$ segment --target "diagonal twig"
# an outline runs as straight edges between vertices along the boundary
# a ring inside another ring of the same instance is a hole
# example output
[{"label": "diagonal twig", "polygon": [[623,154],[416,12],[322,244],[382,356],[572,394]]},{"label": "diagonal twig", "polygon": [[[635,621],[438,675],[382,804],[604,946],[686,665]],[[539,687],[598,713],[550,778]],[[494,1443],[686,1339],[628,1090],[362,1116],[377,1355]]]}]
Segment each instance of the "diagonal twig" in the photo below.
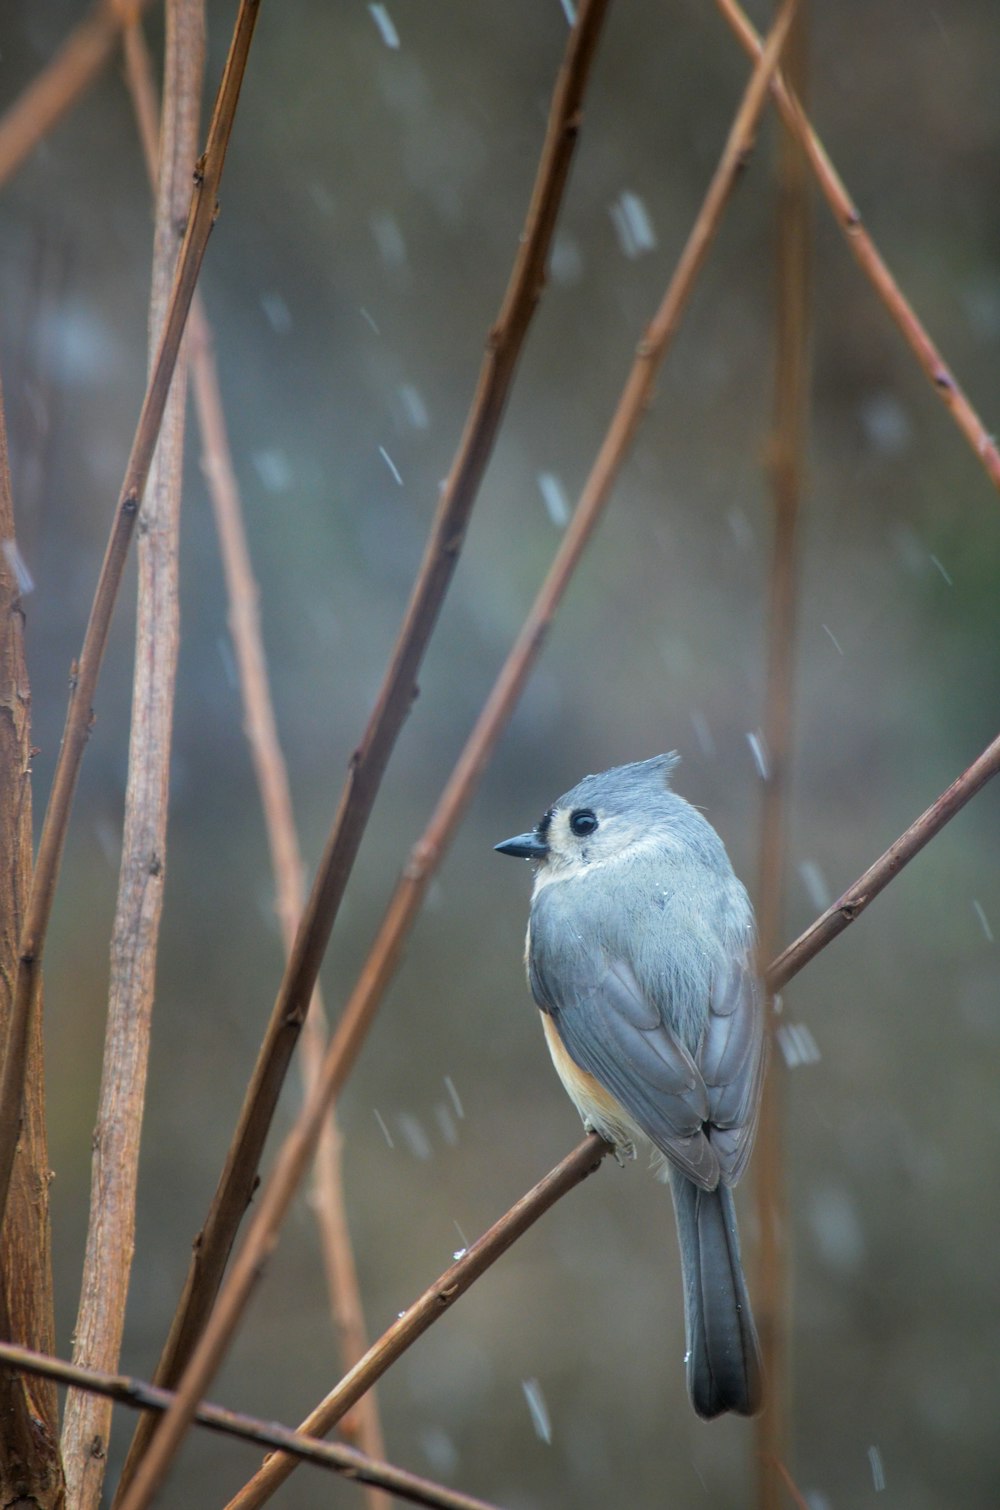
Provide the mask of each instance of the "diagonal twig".
[{"label": "diagonal twig", "polygon": [[976,760],[913,822],[840,898],[827,909],[771,963],[766,976],[768,989],[777,992],[824,948],[856,919],[901,870],[1000,770],[1000,738],[999,734]]},{"label": "diagonal twig", "polygon": [[73,667],[68,712],[41,835],[33,883],[20,944],[15,999],[0,1078],[0,1213],[5,1205],[20,1122],[26,1048],[44,947],[76,784],[93,715],[92,706],[112,618],[138,510],[141,503],[193,291],[218,208],[217,194],[260,0],[242,0],[203,155],[197,167],[189,214],[166,319],[146,390],[78,662]]},{"label": "diagonal twig", "polygon": [[0,187],[8,181],[38,144],[76,103],[110,59],[123,26],[146,7],[148,0],[95,0],[88,14],[79,22],[47,65],[0,118]]},{"label": "diagonal twig", "polygon": [[656,373],[676,329],[751,144],[768,83],[794,12],[795,0],[786,0],[737,112],[719,164],[665,296],[641,343],[606,437],[549,574],[470,737],[423,839],[415,847],[350,1001],[326,1053],[319,1081],[285,1140],[244,1241],[179,1388],[177,1402],[159,1428],[122,1510],[140,1510],[160,1483],[182,1439],[192,1409],[213,1376],[233,1336],[266,1256],[274,1247],[281,1224],[311,1156],[327,1106],[342,1085],[388,983],[429,881],[468,803],[476,783],[514,707],[542,645],[556,609],[599,518],[614,481],[651,398]]},{"label": "diagonal twig", "polygon": [[[135,1240],[135,1211],[167,847],[170,763],[179,632],[178,563],[187,379],[186,349],[178,359],[143,500],[138,545],[138,587],[132,708],[121,863],[111,946],[106,1034],[92,1157],[92,1187],[82,1282],[73,1347],[73,1361],[86,1367],[114,1369],[119,1360]],[[150,352],[155,351],[169,299],[199,139],[205,34],[204,0],[167,0],[164,66],[164,107],[159,159],[149,324]],[[69,1500],[77,1510],[97,1510],[105,1473],[113,1407],[108,1399],[86,1391],[69,1390],[64,1415],[62,1446]]]},{"label": "diagonal twig", "polygon": [[[955,377],[898,286],[864,226],[858,211],[797,99],[779,72],[771,84],[782,119],[803,148],[820,188],[855,257],[928,378],[995,487],[1000,488],[1000,450],[959,385]],[[756,56],[762,40],[736,0],[715,0],[748,55]]]},{"label": "diagonal twig", "polygon": [[[411,1305],[313,1411],[299,1429],[316,1436],[329,1432],[344,1414],[453,1303],[554,1204],[596,1169],[612,1148],[593,1132],[528,1192]],[[250,1510],[266,1502],[297,1465],[287,1454],[273,1455],[228,1504],[224,1510]]]},{"label": "diagonal twig", "polygon": [[[412,1503],[429,1506],[436,1510],[497,1510],[496,1506],[433,1482],[341,1444],[331,1444],[267,1421],[206,1402],[198,1407],[195,1420],[201,1427],[264,1447],[293,1454],[298,1460],[333,1470],[357,1482],[378,1487]],[[55,1357],[0,1341],[0,1362],[21,1373],[64,1383],[76,1389],[92,1392],[133,1408],[163,1413],[174,1399],[172,1393],[133,1377],[81,1368]]]},{"label": "diagonal twig", "polygon": [[[351,766],[256,1063],[220,1180],[192,1257],[183,1292],[156,1373],[158,1383],[174,1384],[190,1357],[217,1294],[237,1230],[255,1186],[261,1154],[292,1053],[307,1012],[329,936],[390,754],[416,693],[415,678],[453,574],[479,484],[492,451],[528,326],[542,290],[548,253],[579,130],[582,99],[609,0],[584,0],[571,33],[553,97],[544,146],[520,244],[500,313],[489,334],[486,353],[463,435],[437,510],[420,570],[378,699]],[[126,1469],[130,1473],[138,1456],[133,1448]]]}]

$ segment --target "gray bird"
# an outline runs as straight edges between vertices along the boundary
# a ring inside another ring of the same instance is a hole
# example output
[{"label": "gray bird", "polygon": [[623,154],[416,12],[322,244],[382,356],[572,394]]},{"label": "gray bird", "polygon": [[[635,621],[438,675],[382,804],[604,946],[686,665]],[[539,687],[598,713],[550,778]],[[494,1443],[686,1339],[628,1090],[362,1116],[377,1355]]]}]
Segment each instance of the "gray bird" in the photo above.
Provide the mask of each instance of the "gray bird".
[{"label": "gray bird", "polygon": [[528,978],[556,1070],[585,1123],[626,1155],[647,1140],[670,1183],[676,1215],[685,1297],[688,1390],[696,1413],[707,1420],[729,1410],[748,1416],[760,1407],[762,1390],[759,1348],[741,1263],[732,1189],[749,1160],[757,1120],[765,1054],[761,1001],[754,971],[755,934],[751,904],[712,825],[667,784],[678,757],[670,753],[587,777],[550,807],[533,830],[495,846],[499,852],[536,861],[526,951]]}]

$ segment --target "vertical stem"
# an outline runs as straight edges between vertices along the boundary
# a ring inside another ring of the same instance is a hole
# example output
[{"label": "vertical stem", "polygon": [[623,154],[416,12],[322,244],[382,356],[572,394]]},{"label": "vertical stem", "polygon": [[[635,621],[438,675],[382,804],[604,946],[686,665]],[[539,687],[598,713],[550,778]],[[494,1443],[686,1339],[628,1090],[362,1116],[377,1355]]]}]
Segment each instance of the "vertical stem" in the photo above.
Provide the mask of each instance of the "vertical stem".
[{"label": "vertical stem", "polygon": [[[134,1246],[137,1180],[166,859],[170,758],[179,631],[178,558],[187,368],[182,352],[170,388],[140,516],[138,550],[138,604],[132,714],[122,856],[111,947],[109,995],[102,1077],[93,1146],[91,1200],[83,1276],[74,1343],[75,1363],[112,1371],[118,1364]],[[149,320],[150,352],[156,351],[168,307],[197,152],[204,53],[204,0],[168,0],[166,11],[165,86]],[[63,1440],[68,1490],[73,1510],[95,1510],[101,1498],[113,1402],[75,1388],[67,1396]]]},{"label": "vertical stem", "polygon": [[[244,527],[242,505],[229,442],[211,332],[200,293],[196,292],[190,315],[188,345],[194,403],[202,444],[202,465],[215,516],[229,604],[229,625],[234,647],[247,736],[259,788],[275,879],[276,903],[286,954],[290,953],[303,904],[303,872],[285,764],[278,737],[260,625],[259,596]],[[351,1368],[365,1352],[367,1341],[359,1284],[344,1205],[339,1136],[331,1110],[317,1146],[312,1198],[323,1254],[333,1320],[345,1368]],[[159,151],[160,111],[151,59],[138,18],[125,27],[124,39],[126,77],[150,178],[155,186]],[[339,1425],[343,1435],[357,1442],[370,1457],[381,1458],[385,1454],[376,1396],[371,1390]],[[302,1031],[302,1065],[307,1093],[323,1054],[328,1029],[318,986]],[[156,1416],[145,1412],[140,1418],[116,1492],[121,1497],[155,1427]],[[365,1485],[368,1510],[387,1510],[385,1494],[374,1485]]]},{"label": "vertical stem", "polygon": [[218,191],[261,0],[241,0],[204,150],[197,163],[186,226],[162,331],[136,427],[78,661],[74,662],[65,725],[42,828],[20,941],[17,977],[0,1073],[0,1211],[5,1207],[21,1122],[25,1055],[33,1002],[37,1001],[44,950],[78,778],[93,716],[94,699],[136,518],[144,493],[194,288],[218,210]]},{"label": "vertical stem", "polygon": [[[32,842],[30,693],[24,656],[24,619],[17,568],[13,507],[2,394],[0,390],[0,763],[0,1038],[6,1038],[12,1015],[19,937],[31,884]],[[46,1136],[40,978],[26,1024],[22,1121],[13,1162],[7,1207],[0,1246],[0,1327],[2,1335],[47,1352],[55,1344],[49,1213],[49,1167]],[[42,1380],[28,1380],[11,1370],[0,1370],[0,1504],[13,1504],[28,1497],[39,1510],[56,1510],[65,1492],[58,1449],[58,1407],[54,1386]]]},{"label": "vertical stem", "polygon": [[[781,935],[790,756],[793,736],[794,646],[798,594],[797,549],[808,411],[810,235],[805,162],[798,144],[784,128],[779,135],[776,270],[776,368],[770,465],[774,526],[770,576],[766,687],[763,726],[767,763],[762,798],[757,907],[762,965],[776,955]],[[755,1190],[759,1228],[759,1268],[755,1300],[767,1385],[764,1407],[756,1423],[758,1510],[779,1510],[782,1483],[776,1467],[784,1458],[787,1440],[789,1280],[784,1152],[784,1077],[782,1059],[774,1050],[774,995],[767,995],[767,1018],[772,1039],[771,1070],[765,1086],[758,1133]],[[801,90],[806,69],[806,11],[801,5],[784,54],[784,73]]]}]

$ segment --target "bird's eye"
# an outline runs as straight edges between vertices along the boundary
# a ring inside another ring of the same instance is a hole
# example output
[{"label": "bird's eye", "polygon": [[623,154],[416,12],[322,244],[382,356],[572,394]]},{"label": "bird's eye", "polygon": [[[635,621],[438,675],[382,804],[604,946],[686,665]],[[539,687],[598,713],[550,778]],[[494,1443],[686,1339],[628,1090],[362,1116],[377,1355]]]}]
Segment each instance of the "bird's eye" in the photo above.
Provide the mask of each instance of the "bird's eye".
[{"label": "bird's eye", "polygon": [[589,809],[581,809],[573,812],[570,818],[569,823],[571,830],[576,836],[583,837],[594,832],[598,826],[598,820],[594,812]]}]

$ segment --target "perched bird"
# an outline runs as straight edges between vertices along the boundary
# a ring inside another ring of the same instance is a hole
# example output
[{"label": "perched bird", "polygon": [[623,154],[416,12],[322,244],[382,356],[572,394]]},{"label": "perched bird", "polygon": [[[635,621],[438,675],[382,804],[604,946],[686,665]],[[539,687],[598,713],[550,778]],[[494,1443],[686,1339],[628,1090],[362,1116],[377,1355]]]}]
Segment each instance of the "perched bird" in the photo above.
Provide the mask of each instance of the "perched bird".
[{"label": "perched bird", "polygon": [[676,1216],[684,1286],[688,1389],[696,1413],[707,1420],[729,1410],[748,1416],[760,1407],[762,1390],[759,1348],[741,1263],[732,1192],[749,1159],[758,1112],[765,1050],[761,1003],[754,971],[755,934],[751,904],[712,825],[667,784],[679,757],[672,753],[586,777],[548,809],[534,829],[495,846],[499,852],[536,862],[526,950],[528,976],[555,1068],[588,1129],[596,1131],[623,1153],[648,1140],[670,1180]]}]

